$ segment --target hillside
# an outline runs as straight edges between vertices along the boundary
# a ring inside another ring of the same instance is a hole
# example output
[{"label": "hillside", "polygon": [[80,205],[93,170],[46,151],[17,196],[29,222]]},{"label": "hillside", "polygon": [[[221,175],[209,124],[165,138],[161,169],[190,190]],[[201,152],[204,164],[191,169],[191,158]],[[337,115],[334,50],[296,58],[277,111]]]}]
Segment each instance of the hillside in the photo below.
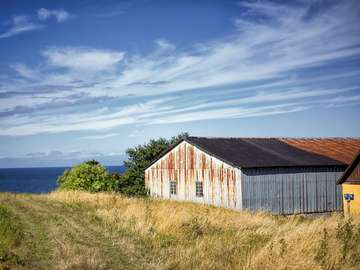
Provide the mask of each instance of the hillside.
[{"label": "hillside", "polygon": [[241,213],[213,207],[194,204],[146,199],[132,199],[110,194],[94,194],[75,192],[55,192],[48,195],[27,195],[0,193],[0,269],[359,269],[360,261],[360,219],[354,220],[351,227],[340,222],[340,215],[317,217],[278,217],[263,213],[253,214],[245,212]]}]

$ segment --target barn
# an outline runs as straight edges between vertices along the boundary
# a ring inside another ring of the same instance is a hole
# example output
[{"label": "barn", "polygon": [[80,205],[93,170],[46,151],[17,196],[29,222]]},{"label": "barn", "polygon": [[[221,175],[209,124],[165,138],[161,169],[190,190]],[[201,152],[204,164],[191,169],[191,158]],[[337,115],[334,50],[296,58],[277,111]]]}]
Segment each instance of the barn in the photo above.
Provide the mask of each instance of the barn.
[{"label": "barn", "polygon": [[145,169],[145,185],[149,189],[151,196],[170,199],[202,203],[239,210],[247,209],[253,211],[263,210],[278,214],[311,213],[327,212],[342,210],[342,199],[341,186],[335,184],[360,148],[360,138],[305,139],[291,138],[220,138],[188,137],[181,140],[164,152]]}]

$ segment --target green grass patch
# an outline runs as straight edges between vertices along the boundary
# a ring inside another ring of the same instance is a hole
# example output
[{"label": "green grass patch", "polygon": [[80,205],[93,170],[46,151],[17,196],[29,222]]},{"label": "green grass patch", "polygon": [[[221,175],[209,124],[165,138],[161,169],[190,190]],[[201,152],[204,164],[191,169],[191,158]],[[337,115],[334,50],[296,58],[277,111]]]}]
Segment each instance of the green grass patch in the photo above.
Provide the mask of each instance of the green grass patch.
[{"label": "green grass patch", "polygon": [[4,206],[0,206],[0,269],[10,269],[10,265],[24,265],[24,259],[20,255],[16,253],[16,248],[20,246],[23,235],[22,227],[19,219],[11,210]]}]

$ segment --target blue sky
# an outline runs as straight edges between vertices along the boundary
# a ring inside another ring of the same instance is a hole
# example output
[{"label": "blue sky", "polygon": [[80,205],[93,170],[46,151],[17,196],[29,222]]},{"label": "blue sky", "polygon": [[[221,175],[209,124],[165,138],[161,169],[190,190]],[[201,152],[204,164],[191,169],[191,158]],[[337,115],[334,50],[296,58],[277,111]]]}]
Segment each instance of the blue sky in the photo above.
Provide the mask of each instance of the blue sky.
[{"label": "blue sky", "polygon": [[360,1],[279,1],[36,1],[10,1],[2,0],[0,12],[0,167],[58,166],[69,165],[93,157],[109,165],[122,164],[127,148],[161,136],[168,137],[184,132],[199,136],[293,136],[297,137],[340,136],[360,136]]}]

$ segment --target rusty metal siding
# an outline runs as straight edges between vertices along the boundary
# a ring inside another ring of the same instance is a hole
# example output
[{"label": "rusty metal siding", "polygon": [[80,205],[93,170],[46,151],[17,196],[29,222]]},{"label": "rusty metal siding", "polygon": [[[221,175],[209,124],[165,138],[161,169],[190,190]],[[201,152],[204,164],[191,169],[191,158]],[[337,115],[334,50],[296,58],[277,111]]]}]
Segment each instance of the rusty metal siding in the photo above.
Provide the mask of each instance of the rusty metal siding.
[{"label": "rusty metal siding", "polygon": [[[168,199],[185,200],[202,203],[211,204],[218,206],[236,209],[241,209],[242,202],[241,197],[241,183],[238,178],[241,174],[239,169],[235,168],[204,152],[192,145],[184,141],[177,146],[147,169],[145,172],[145,185],[149,188],[151,196],[159,197]],[[197,181],[203,182],[203,197],[197,197],[195,186]],[[173,179],[177,184],[177,195],[170,195],[170,188],[169,184]]]},{"label": "rusty metal siding", "polygon": [[323,168],[270,168],[242,169],[241,177],[242,187],[243,208],[248,209],[253,211],[264,210],[279,214],[307,213],[311,213],[335,211],[340,211],[342,208],[341,186],[335,184],[337,179],[341,176],[343,169],[334,167],[325,167]]}]

